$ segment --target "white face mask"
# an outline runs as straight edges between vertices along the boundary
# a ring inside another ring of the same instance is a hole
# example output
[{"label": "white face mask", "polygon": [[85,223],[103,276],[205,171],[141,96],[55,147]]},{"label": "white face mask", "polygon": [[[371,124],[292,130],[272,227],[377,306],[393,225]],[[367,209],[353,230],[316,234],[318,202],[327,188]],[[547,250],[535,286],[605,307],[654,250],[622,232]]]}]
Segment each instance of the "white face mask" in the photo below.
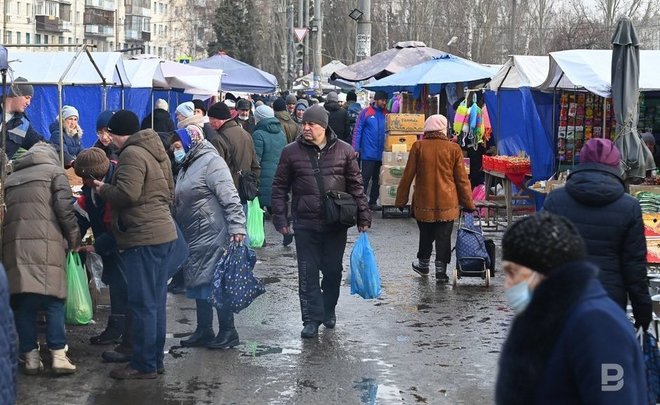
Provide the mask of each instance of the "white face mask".
[{"label": "white face mask", "polygon": [[515,285],[505,290],[505,296],[509,305],[517,315],[523,312],[529,304],[532,298],[533,293],[529,286],[536,276],[536,271],[528,280],[522,281]]},{"label": "white face mask", "polygon": [[184,158],[185,158],[186,154],[185,150],[182,149],[174,151],[173,155],[176,162],[179,163],[183,162]]}]

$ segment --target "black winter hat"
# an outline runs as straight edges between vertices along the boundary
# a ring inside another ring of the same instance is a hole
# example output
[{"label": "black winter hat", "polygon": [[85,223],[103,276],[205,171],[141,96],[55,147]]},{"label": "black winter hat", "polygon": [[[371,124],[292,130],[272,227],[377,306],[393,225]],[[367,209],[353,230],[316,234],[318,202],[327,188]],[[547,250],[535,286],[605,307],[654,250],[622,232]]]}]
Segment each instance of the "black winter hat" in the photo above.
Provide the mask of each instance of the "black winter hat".
[{"label": "black winter hat", "polygon": [[7,97],[19,97],[23,96],[28,97],[34,97],[34,90],[33,86],[27,83],[27,79],[21,77],[17,77],[10,86],[8,91]]},{"label": "black winter hat", "polygon": [[195,100],[192,100],[195,109],[201,109],[206,116],[207,110],[206,104],[203,101],[198,99],[193,99]]},{"label": "black winter hat", "polygon": [[586,256],[585,244],[577,229],[569,220],[564,217],[546,212],[542,212],[535,215],[526,217],[512,224],[503,235],[502,242],[502,259],[522,265],[542,274],[547,275],[557,268],[572,261],[583,260]]},{"label": "black winter hat", "polygon": [[351,91],[348,92],[346,98],[347,102],[354,101],[354,102],[357,101],[357,96],[355,92],[351,90]]},{"label": "black winter hat", "polygon": [[240,98],[242,99],[237,100],[236,105],[236,110],[251,110],[252,106],[251,102],[249,100]]},{"label": "black winter hat", "polygon": [[108,122],[108,132],[115,135],[123,136],[132,135],[140,131],[140,127],[139,120],[136,114],[128,110],[119,110],[112,116]]},{"label": "black winter hat", "polygon": [[280,97],[273,102],[273,110],[276,112],[281,111],[285,111],[286,109],[286,101]]},{"label": "black winter hat", "polygon": [[383,91],[376,91],[374,96],[374,100],[387,100],[388,98],[387,93]]},{"label": "black winter hat", "polygon": [[221,102],[217,102],[210,107],[207,115],[210,117],[222,120],[227,120],[231,119],[231,114],[229,108],[225,103]]},{"label": "black winter hat", "polygon": [[302,122],[306,122],[315,123],[320,125],[324,128],[328,127],[329,116],[328,112],[324,107],[317,104],[305,110],[302,118]]}]

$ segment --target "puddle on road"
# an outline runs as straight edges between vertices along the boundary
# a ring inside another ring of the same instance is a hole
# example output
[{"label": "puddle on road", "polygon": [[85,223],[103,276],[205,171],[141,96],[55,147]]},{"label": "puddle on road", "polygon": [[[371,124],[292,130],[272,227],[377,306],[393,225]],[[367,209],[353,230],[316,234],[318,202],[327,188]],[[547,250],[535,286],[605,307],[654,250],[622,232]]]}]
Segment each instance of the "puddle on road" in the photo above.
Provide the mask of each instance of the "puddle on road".
[{"label": "puddle on road", "polygon": [[250,357],[259,357],[270,354],[282,354],[286,355],[295,354],[300,354],[302,350],[298,349],[292,349],[280,347],[264,345],[260,345],[256,342],[252,341],[247,341],[243,346],[239,347],[240,355]]},{"label": "puddle on road", "polygon": [[400,390],[396,387],[383,384],[378,384],[375,379],[363,377],[361,381],[354,381],[354,388],[360,392],[360,403],[367,405],[374,405],[381,402],[379,401],[395,402],[399,403],[403,401]]}]

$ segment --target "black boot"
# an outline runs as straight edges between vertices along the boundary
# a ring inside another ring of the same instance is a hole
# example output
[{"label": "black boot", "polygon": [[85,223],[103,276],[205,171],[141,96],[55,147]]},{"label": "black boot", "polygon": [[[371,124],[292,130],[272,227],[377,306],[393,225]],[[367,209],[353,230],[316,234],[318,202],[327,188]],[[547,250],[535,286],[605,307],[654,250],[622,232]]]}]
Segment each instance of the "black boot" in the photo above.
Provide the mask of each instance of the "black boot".
[{"label": "black boot", "polygon": [[174,294],[185,294],[184,278],[182,270],[178,270],[172,278],[169,284],[167,289],[169,293]]},{"label": "black boot", "polygon": [[336,323],[336,317],[335,310],[334,308],[325,311],[325,317],[323,323],[323,325],[327,328],[332,329],[335,327]]},{"label": "black boot", "polygon": [[213,317],[213,309],[211,304],[207,301],[198,299],[196,302],[197,324],[196,330],[189,338],[181,340],[180,343],[182,347],[198,347],[205,346],[213,340],[214,336],[212,327]]},{"label": "black boot", "polygon": [[217,336],[206,346],[211,349],[226,349],[234,347],[239,344],[239,336],[234,326],[234,315],[230,310],[226,309],[217,310],[220,329]]},{"label": "black boot", "polygon": [[412,263],[412,269],[417,273],[422,276],[428,276],[429,272],[430,263],[430,259],[418,259],[418,260]]},{"label": "black boot", "polygon": [[111,351],[105,351],[102,353],[102,357],[106,362],[119,363],[130,362],[132,355],[132,347],[126,345],[124,341],[123,343],[117,346]]},{"label": "black boot", "polygon": [[318,334],[318,330],[320,323],[321,322],[315,321],[309,321],[304,323],[304,326],[302,331],[301,332],[301,338],[313,338],[317,336]]},{"label": "black boot", "polygon": [[107,326],[105,330],[100,334],[96,336],[90,337],[90,344],[95,345],[104,345],[117,344],[121,342],[122,334],[124,329],[124,325],[125,315],[109,315]]},{"label": "black boot", "polygon": [[439,283],[445,283],[449,281],[449,277],[447,275],[447,263],[440,261],[435,261],[435,272],[436,282]]}]

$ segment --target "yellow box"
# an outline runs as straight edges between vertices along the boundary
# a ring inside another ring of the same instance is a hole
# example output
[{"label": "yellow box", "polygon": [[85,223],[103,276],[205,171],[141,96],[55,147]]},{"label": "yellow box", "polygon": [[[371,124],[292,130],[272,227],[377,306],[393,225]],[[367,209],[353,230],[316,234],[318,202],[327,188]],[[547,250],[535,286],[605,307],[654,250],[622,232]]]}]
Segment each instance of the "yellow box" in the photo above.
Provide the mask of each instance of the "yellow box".
[{"label": "yellow box", "polygon": [[403,175],[406,166],[381,165],[379,180],[380,185],[398,185]]},{"label": "yellow box", "polygon": [[386,137],[385,147],[385,151],[393,151],[393,145],[405,145],[406,149],[406,152],[409,152],[412,146],[418,139],[416,134],[401,133],[395,134],[389,133]]},{"label": "yellow box", "polygon": [[[381,185],[379,191],[380,191],[379,196],[381,206],[382,205],[394,205],[395,203],[398,185]],[[407,205],[411,204],[414,188],[411,184],[411,188]]]},{"label": "yellow box", "polygon": [[409,153],[405,152],[395,152],[383,152],[382,159],[383,165],[390,165],[405,166],[408,160]]},{"label": "yellow box", "polygon": [[425,116],[422,114],[413,114],[391,113],[386,115],[386,129],[389,131],[400,131],[423,132],[425,120]]}]

